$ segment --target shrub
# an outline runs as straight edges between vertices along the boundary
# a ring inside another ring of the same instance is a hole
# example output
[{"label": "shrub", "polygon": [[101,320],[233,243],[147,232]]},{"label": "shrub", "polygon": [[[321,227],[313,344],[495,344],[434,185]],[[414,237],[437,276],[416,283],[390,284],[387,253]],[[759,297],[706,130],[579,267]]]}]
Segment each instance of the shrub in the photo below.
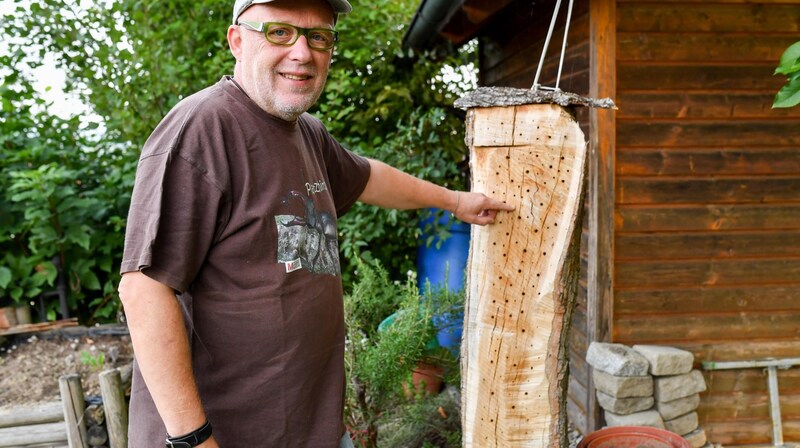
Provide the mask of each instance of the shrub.
[{"label": "shrub", "polygon": [[[421,360],[444,367],[445,382],[458,386],[459,378],[457,361],[448,351],[430,343],[436,334],[430,320],[433,315],[462,305],[462,296],[445,292],[429,293],[421,298],[412,278],[404,283],[390,280],[387,273],[379,264],[371,265],[358,262],[353,292],[344,299],[347,327],[346,353],[347,391],[345,409],[346,424],[359,443],[369,447],[382,446],[421,446],[425,443],[434,443],[438,446],[460,446],[460,423],[458,398],[445,393],[428,397],[419,393],[411,399],[405,397],[403,383],[407,385],[414,369]],[[390,326],[382,331],[377,331],[380,323],[394,312],[396,317]]]}]

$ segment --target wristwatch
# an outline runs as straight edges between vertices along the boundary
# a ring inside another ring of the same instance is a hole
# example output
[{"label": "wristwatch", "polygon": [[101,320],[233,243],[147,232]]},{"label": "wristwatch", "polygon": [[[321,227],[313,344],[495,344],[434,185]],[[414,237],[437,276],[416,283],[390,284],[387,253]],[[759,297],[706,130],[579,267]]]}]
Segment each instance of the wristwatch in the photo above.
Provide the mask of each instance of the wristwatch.
[{"label": "wristwatch", "polygon": [[185,435],[177,437],[166,437],[166,448],[192,448],[198,446],[209,438],[212,434],[212,428],[209,422],[207,420],[201,427]]}]

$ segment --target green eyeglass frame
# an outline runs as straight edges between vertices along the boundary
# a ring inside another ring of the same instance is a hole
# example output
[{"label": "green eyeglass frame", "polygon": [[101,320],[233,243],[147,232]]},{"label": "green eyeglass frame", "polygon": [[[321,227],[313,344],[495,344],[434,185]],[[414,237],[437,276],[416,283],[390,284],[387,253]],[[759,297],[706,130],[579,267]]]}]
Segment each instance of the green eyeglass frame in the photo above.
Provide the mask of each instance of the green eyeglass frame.
[{"label": "green eyeglass frame", "polygon": [[294,45],[301,35],[306,37],[307,46],[312,49],[322,51],[330,50],[338,40],[338,32],[332,29],[320,28],[304,28],[285,23],[277,22],[264,22],[244,21],[240,20],[237,25],[244,26],[253,31],[260,32],[264,34],[268,42],[281,46],[290,46]]}]

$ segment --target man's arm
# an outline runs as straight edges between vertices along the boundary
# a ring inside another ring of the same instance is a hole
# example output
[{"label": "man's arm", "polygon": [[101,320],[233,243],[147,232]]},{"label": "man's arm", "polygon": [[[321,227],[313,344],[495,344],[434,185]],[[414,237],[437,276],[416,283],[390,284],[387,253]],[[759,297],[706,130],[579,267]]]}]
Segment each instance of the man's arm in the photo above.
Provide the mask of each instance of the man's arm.
[{"label": "man's arm", "polygon": [[[190,349],[180,305],[172,289],[140,272],[124,273],[118,290],[124,307],[136,359],[148,389],[170,436],[180,436],[198,429],[206,420],[192,371]],[[218,447],[213,437],[199,446],[205,448],[214,448]]]},{"label": "man's arm", "polygon": [[380,161],[369,159],[371,171],[366,187],[359,198],[360,201],[385,208],[410,209],[433,207],[450,211],[458,218],[466,223],[483,225],[493,223],[498,211],[510,211],[514,209],[512,205],[492,199],[480,193],[462,192],[456,192],[420,179],[398,170]]}]

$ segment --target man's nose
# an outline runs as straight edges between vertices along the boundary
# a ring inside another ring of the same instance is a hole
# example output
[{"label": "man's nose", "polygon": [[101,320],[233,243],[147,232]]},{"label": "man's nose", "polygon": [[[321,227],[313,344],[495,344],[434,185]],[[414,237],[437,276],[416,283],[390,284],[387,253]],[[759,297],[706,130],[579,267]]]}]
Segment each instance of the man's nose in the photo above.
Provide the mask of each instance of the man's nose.
[{"label": "man's nose", "polygon": [[309,47],[307,37],[303,35],[300,35],[297,40],[291,47],[290,57],[295,60],[306,61],[311,60],[311,53],[312,49]]}]

